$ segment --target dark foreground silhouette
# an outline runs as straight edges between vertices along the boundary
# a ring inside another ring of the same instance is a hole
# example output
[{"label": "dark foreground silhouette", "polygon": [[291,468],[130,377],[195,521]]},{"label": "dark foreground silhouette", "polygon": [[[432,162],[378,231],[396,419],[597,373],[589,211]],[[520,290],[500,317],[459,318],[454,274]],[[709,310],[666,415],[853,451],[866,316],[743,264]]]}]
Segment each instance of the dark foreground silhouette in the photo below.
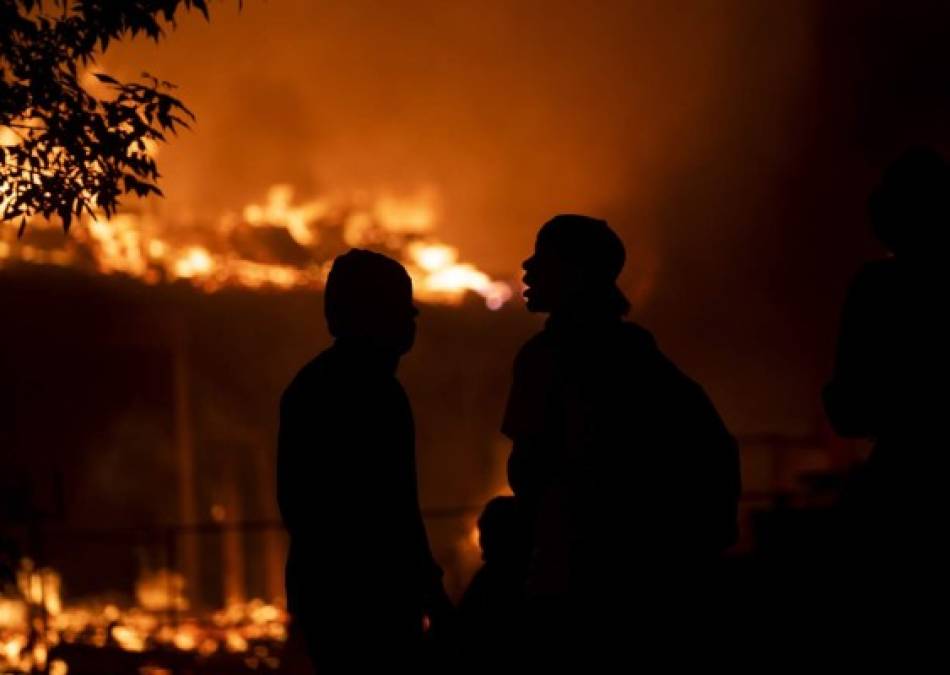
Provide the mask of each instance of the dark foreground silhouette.
[{"label": "dark foreground silhouette", "polygon": [[824,392],[827,415],[839,434],[872,440],[874,444],[868,461],[856,471],[839,508],[834,540],[829,548],[837,567],[832,576],[847,624],[868,634],[885,629],[893,640],[946,599],[947,472],[949,444],[946,437],[948,365],[947,354],[950,337],[947,327],[948,285],[945,259],[950,231],[950,168],[941,156],[932,150],[912,149],[892,164],[871,197],[870,210],[874,233],[892,256],[866,265],[855,278],[843,309],[834,375]]},{"label": "dark foreground silhouette", "polygon": [[461,672],[502,672],[520,650],[524,637],[525,585],[530,553],[530,536],[527,523],[515,497],[496,497],[487,504],[478,521],[479,541],[484,563],[474,576],[459,604],[459,656]]},{"label": "dark foreground silhouette", "polygon": [[524,262],[527,309],[550,314],[543,331],[529,341],[518,354],[502,431],[514,442],[508,466],[510,485],[530,525],[531,561],[525,583],[529,619],[524,657],[532,664],[551,665],[592,650],[614,656],[618,650],[653,649],[652,639],[662,636],[682,639],[686,624],[713,604],[711,576],[717,556],[735,540],[739,480],[737,447],[702,388],[684,374],[660,351],[650,332],[623,319],[630,306],[615,283],[626,259],[623,245],[603,220],[564,214],[546,223],[539,233],[534,254]]},{"label": "dark foreground silhouette", "polygon": [[288,605],[297,629],[302,632],[318,672],[409,672],[420,663],[425,613],[437,624],[449,607],[441,582],[441,572],[431,555],[417,496],[413,419],[409,401],[395,374],[399,358],[413,346],[416,310],[412,302],[410,279],[400,264],[382,255],[355,249],[335,260],[326,285],[325,312],[334,344],[305,366],[291,382],[281,400],[278,457],[278,496],[281,513],[291,538],[286,574]]}]

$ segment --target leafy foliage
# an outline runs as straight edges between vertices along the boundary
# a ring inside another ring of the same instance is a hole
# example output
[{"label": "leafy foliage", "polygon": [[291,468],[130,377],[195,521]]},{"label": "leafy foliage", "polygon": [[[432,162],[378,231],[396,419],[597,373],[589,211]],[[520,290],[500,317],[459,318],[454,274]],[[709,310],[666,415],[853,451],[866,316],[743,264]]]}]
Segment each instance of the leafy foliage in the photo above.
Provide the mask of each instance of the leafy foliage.
[{"label": "leafy foliage", "polygon": [[105,51],[113,41],[143,35],[158,42],[180,11],[196,10],[208,18],[207,0],[0,0],[0,220],[19,220],[20,235],[33,215],[58,216],[67,231],[73,219],[98,208],[108,216],[114,213],[123,195],[159,194],[157,165],[148,152],[148,145],[163,141],[195,117],[172,93],[172,84],[143,73],[141,81],[123,82],[103,73],[97,74],[99,87],[84,87],[80,70],[94,63],[95,56]]}]

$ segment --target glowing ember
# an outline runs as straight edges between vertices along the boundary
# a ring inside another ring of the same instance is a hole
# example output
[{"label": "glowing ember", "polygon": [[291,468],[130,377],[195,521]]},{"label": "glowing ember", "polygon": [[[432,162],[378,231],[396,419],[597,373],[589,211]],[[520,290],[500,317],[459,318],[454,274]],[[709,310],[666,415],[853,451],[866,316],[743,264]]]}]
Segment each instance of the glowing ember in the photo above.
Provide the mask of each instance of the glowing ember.
[{"label": "glowing ember", "polygon": [[27,604],[23,600],[6,599],[0,598],[0,626],[6,627],[12,629],[26,630],[28,623],[28,616],[29,612]]},{"label": "glowing ember", "polygon": [[64,604],[60,597],[60,577],[51,569],[36,569],[29,560],[24,560],[19,571],[16,597],[0,597],[0,673],[24,673],[49,668],[49,673],[68,674],[68,664],[61,659],[50,659],[51,651],[59,644],[82,644],[101,648],[110,646],[132,653],[142,653],[160,649],[172,649],[193,653],[202,658],[221,652],[244,654],[275,669],[280,663],[270,650],[287,639],[287,613],[280,605],[254,600],[247,603],[233,603],[209,616],[191,616],[175,622],[171,617],[175,611],[187,606],[182,597],[183,585],[180,574],[163,569],[142,577],[136,585],[137,606],[122,608],[114,604]]},{"label": "glowing ember", "polygon": [[155,572],[142,575],[136,584],[135,590],[138,603],[143,609],[154,612],[175,611],[183,611],[188,609],[188,602],[184,594],[185,586],[185,580],[183,575],[166,569],[162,569]]},{"label": "glowing ember", "polygon": [[183,256],[176,261],[174,268],[176,276],[187,279],[198,277],[206,277],[214,268],[214,263],[209,252],[201,247],[190,247],[185,251]]},{"label": "glowing ember", "polygon": [[133,629],[122,625],[115,625],[111,631],[111,635],[115,640],[124,650],[132,652],[141,652],[145,650],[145,639]]},{"label": "glowing ember", "polygon": [[365,195],[328,197],[295,203],[292,187],[278,184],[268,190],[264,202],[246,205],[239,214],[229,212],[213,223],[172,222],[148,211],[120,213],[112,218],[87,218],[68,235],[60,233],[56,224],[40,220],[31,222],[22,241],[17,239],[13,223],[0,230],[0,267],[18,262],[78,268],[101,274],[124,274],[151,284],[182,279],[209,293],[227,287],[288,289],[305,288],[322,289],[331,259],[349,246],[376,249],[402,261],[412,277],[418,299],[425,302],[459,304],[467,292],[481,295],[490,309],[499,309],[511,296],[511,288],[468,263],[460,262],[457,249],[432,238],[437,221],[434,194],[425,191],[408,200],[384,194],[370,200]]},{"label": "glowing ember", "polygon": [[458,253],[454,247],[438,244],[432,244],[420,242],[413,242],[408,249],[408,253],[412,261],[427,273],[433,273],[451,266],[455,263]]}]

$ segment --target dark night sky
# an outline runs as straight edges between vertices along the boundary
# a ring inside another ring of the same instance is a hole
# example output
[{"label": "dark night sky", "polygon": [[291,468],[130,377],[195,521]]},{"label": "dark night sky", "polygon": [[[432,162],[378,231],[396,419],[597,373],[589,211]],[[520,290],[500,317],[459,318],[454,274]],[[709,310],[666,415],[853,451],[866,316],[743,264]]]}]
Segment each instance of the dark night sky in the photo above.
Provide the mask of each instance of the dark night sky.
[{"label": "dark night sky", "polygon": [[440,196],[443,238],[460,246],[465,257],[496,273],[514,274],[541,222],[556,211],[583,211],[608,217],[626,240],[632,261],[624,282],[638,302],[638,314],[685,367],[706,383],[734,426],[744,430],[809,431],[821,420],[816,395],[829,366],[837,314],[848,280],[863,260],[879,254],[867,233],[864,201],[883,165],[908,143],[927,142],[946,148],[950,139],[950,11],[940,3],[835,1],[595,2],[393,2],[362,0],[339,3],[251,0],[240,15],[227,2],[217,7],[211,24],[191,19],[158,47],[142,42],[110,52],[103,65],[120,75],[147,69],[181,84],[180,94],[198,113],[199,124],[160,154],[169,208],[216,212],[258,199],[273,182],[291,182],[305,194],[342,188],[435,189]]}]

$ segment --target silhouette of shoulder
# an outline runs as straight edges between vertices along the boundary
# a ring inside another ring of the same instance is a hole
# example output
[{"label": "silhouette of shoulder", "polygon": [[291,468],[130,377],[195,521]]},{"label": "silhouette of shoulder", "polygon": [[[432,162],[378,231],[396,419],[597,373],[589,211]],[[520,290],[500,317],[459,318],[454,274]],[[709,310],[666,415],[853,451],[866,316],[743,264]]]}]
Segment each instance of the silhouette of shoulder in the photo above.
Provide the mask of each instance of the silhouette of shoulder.
[{"label": "silhouette of shoulder", "polygon": [[870,297],[879,297],[894,288],[900,276],[900,268],[897,260],[892,257],[867,263],[858,271],[849,288],[849,301],[860,301]]},{"label": "silhouette of shoulder", "polygon": [[291,405],[299,398],[319,391],[319,384],[332,376],[333,370],[331,359],[327,357],[327,350],[317,356],[300,369],[285,389],[281,398],[281,409]]},{"label": "silhouette of shoulder", "polygon": [[703,415],[716,425],[722,425],[703,387],[678,368],[660,349],[652,333],[636,323],[620,321],[590,330],[567,334],[549,327],[532,337],[516,355],[513,370],[513,382],[502,428],[503,433],[513,439],[535,435],[543,427],[545,415],[549,414],[550,394],[565,379],[585,381],[585,391],[596,399],[603,399],[603,405],[611,407],[630,405],[633,400],[653,400],[648,409],[658,408],[661,401],[678,400],[677,409],[682,409],[683,400],[695,402],[689,408],[692,414]]},{"label": "silhouette of shoulder", "polygon": [[589,332],[583,332],[563,337],[556,330],[546,329],[536,334],[525,343],[516,355],[513,368],[513,374],[516,381],[526,378],[543,378],[554,368],[556,363],[567,353],[578,350],[585,351],[589,348],[597,352],[614,356],[618,351],[643,357],[662,357],[652,334],[637,324],[629,322],[619,322],[607,330],[596,330]]},{"label": "silhouette of shoulder", "polygon": [[660,348],[652,333],[638,324],[631,322],[618,322],[608,329],[562,338],[555,331],[545,330],[532,337],[522,348],[516,356],[513,369],[514,383],[511,399],[517,400],[553,386],[556,371],[562,367],[566,359],[581,357],[583,375],[597,379],[619,379],[630,374],[637,374],[637,382],[624,382],[625,386],[634,384],[671,387],[679,393],[708,400],[708,396],[702,386],[682,371]]},{"label": "silhouette of shoulder", "polygon": [[[608,331],[600,330],[578,331],[569,342],[582,343],[589,340],[600,340],[606,335],[612,334],[620,337],[626,347],[636,350],[657,350],[657,344],[652,334],[644,328],[633,322],[615,322]],[[558,331],[547,328],[532,336],[522,347],[515,358],[514,369],[516,374],[520,371],[533,368],[538,362],[546,362],[554,352],[560,349],[563,341],[558,339]]]},{"label": "silhouette of shoulder", "polygon": [[393,373],[364,360],[359,354],[333,346],[323,352],[303,367],[293,379],[281,397],[278,445],[278,499],[286,522],[295,521],[306,508],[300,505],[318,484],[327,496],[337,494],[343,488],[334,484],[343,474],[353,474],[365,486],[375,486],[394,470],[411,466],[413,424],[408,399]]},{"label": "silhouette of shoulder", "polygon": [[620,323],[622,339],[631,347],[643,350],[658,350],[657,343],[652,333],[638,324],[632,322],[626,321]]},{"label": "silhouette of shoulder", "polygon": [[281,408],[285,409],[303,401],[321,400],[331,404],[351,392],[364,396],[374,393],[385,393],[389,394],[401,392],[401,387],[393,374],[372,366],[354,355],[335,346],[325,350],[305,365],[297,374],[285,390],[281,399]]}]

